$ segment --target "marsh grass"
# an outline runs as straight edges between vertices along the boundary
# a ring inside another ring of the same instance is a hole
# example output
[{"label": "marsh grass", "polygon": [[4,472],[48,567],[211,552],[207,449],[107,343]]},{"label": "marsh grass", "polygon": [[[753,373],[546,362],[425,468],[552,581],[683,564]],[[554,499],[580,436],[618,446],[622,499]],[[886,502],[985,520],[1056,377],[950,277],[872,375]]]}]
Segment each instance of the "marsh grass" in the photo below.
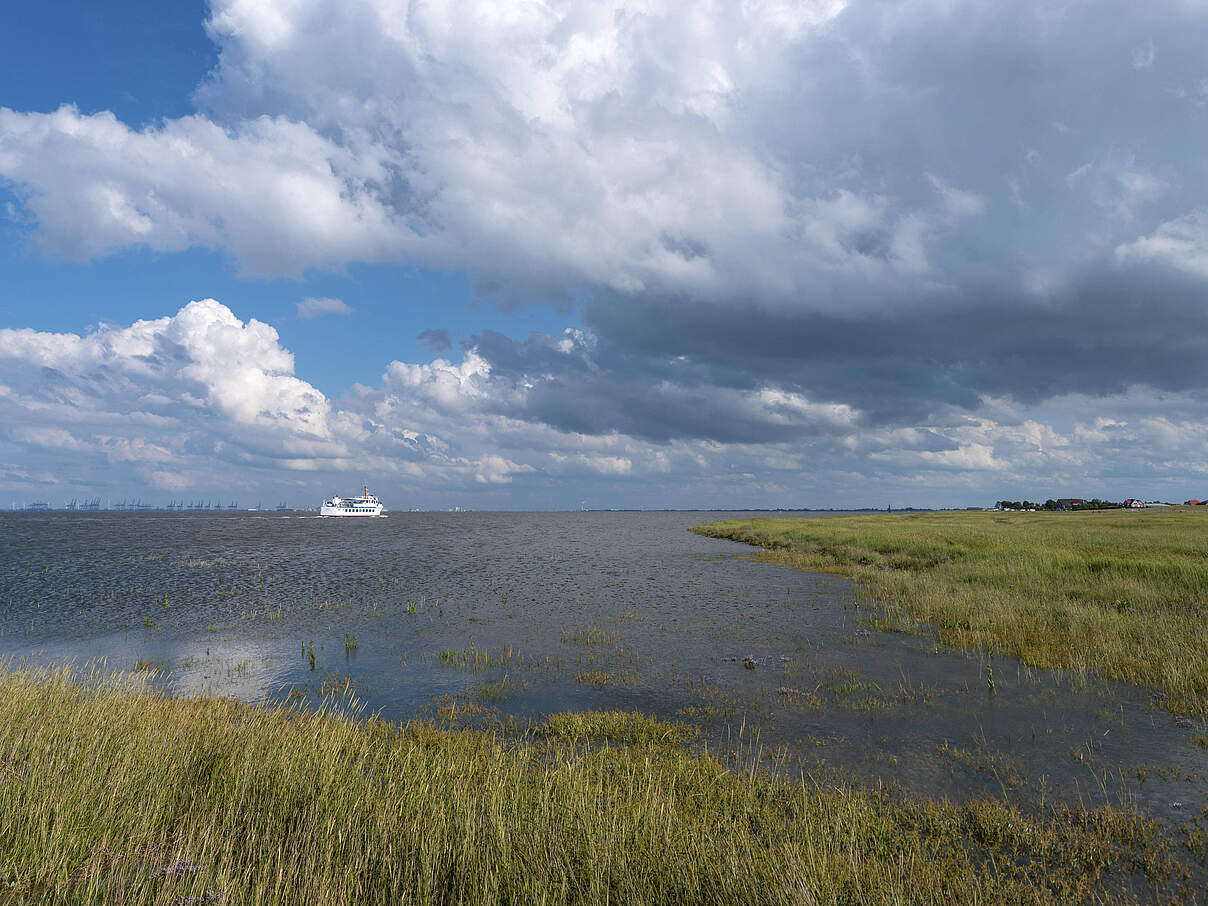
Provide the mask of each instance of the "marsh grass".
[{"label": "marsh grass", "polygon": [[616,672],[601,670],[580,671],[574,678],[576,684],[605,687],[633,685],[636,681],[636,676],[627,671]]},{"label": "marsh grass", "polygon": [[837,572],[855,578],[862,593],[875,603],[877,628],[934,635],[949,646],[976,650],[991,645],[1030,666],[1082,670],[1164,691],[1169,696],[1158,700],[1168,711],[1208,714],[1208,512],[1178,508],[1170,510],[1055,513],[945,513],[805,519],[735,520],[696,526],[694,532],[764,546],[767,559],[808,570]]},{"label": "marsh grass", "polygon": [[562,632],[561,642],[583,646],[616,644],[622,640],[621,635],[614,633],[610,633],[594,624],[590,624],[589,626],[569,632]]},{"label": "marsh grass", "polygon": [[518,666],[521,660],[512,646],[503,646],[492,649],[478,648],[472,641],[462,649],[448,648],[436,652],[440,665],[473,670],[482,670]]},{"label": "marsh grass", "polygon": [[595,711],[558,713],[549,717],[539,731],[543,735],[572,742],[604,741],[629,745],[681,746],[695,738],[699,732],[697,728],[677,721],[663,721],[637,711]]},{"label": "marsh grass", "polygon": [[686,730],[645,717],[609,712],[554,716],[543,731],[518,737],[358,719],[355,708],[330,700],[317,710],[246,705],[226,698],[168,699],[136,679],[95,675],[76,683],[66,672],[0,671],[0,882],[9,902],[159,904],[546,903],[742,904],[769,903],[927,904],[1193,902],[1198,890],[1187,870],[1191,856],[1155,823],[1121,808],[1069,809],[1036,816],[988,800],[957,805],[727,769],[714,758],[681,749]]},{"label": "marsh grass", "polygon": [[499,680],[481,684],[476,691],[477,697],[486,702],[500,702],[508,700],[516,696],[522,689],[506,675]]},{"label": "marsh grass", "polygon": [[1025,777],[1016,760],[1006,753],[995,751],[985,744],[985,739],[975,739],[973,748],[962,748],[945,740],[935,750],[935,757],[954,763],[962,765],[968,770],[993,774],[1005,788],[1017,788],[1024,783]]}]

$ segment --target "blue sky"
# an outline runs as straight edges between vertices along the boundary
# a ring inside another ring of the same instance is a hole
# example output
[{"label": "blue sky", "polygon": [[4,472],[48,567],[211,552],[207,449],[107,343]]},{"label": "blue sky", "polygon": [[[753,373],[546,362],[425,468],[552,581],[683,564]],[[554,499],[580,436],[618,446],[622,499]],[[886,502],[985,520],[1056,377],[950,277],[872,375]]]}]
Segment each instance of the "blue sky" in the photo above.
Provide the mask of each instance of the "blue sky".
[{"label": "blue sky", "polygon": [[[20,230],[9,225],[0,266],[0,309],[8,325],[58,332],[79,332],[103,323],[120,324],[172,314],[189,301],[212,296],[246,317],[253,317],[273,325],[296,358],[298,370],[325,393],[337,395],[353,383],[375,383],[390,359],[416,360],[431,351],[417,337],[423,330],[446,330],[455,341],[485,328],[522,337],[529,331],[559,329],[576,321],[573,312],[542,306],[503,309],[475,295],[465,274],[398,265],[351,265],[336,272],[316,272],[299,279],[240,279],[225,254],[197,249],[170,255],[134,250],[95,261],[77,262],[57,256],[48,258],[28,249]],[[339,298],[354,310],[350,315],[300,320],[296,306],[306,298]]]},{"label": "blue sky", "polygon": [[0,37],[0,496],[57,500],[96,491],[156,500],[218,492],[304,502],[367,478],[397,507],[978,505],[1013,496],[1205,497],[1208,380],[1208,165],[1201,153],[1208,128],[1207,11],[1193,2],[991,5],[957,0],[577,3],[216,0],[211,4],[46,4],[22,13]]},{"label": "blue sky", "polygon": [[191,92],[217,62],[217,50],[205,33],[206,4],[189,2],[155,3],[126,1],[103,4],[51,0],[27,6],[6,18],[6,27],[0,35],[0,79],[7,106],[23,110],[51,110],[66,102],[74,103],[84,112],[111,110],[128,123],[139,125],[192,112]]}]

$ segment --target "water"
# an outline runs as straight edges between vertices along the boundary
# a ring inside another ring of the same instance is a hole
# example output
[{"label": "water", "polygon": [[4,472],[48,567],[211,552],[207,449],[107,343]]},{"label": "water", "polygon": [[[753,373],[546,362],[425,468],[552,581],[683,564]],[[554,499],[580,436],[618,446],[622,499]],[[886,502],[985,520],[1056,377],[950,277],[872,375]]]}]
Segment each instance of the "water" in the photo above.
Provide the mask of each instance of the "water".
[{"label": "water", "polygon": [[1194,819],[1208,803],[1208,751],[1193,743],[1202,726],[1182,727],[1139,689],[1078,674],[1028,670],[1009,657],[951,652],[924,638],[874,632],[850,582],[756,561],[747,547],[691,534],[691,524],[740,514],[646,513],[394,513],[386,520],[340,520],[268,513],[0,513],[0,654],[24,663],[105,662],[115,670],[158,670],[158,681],[174,695],[205,691],[248,699],[319,701],[329,691],[352,692],[371,711],[391,720],[445,716],[455,707],[480,723],[537,721],[551,712],[592,708],[634,708],[701,726],[701,745],[728,760],[813,776],[897,784],[921,794],[959,799],[990,794],[1032,809],[1053,802],[1133,802],[1175,826]]}]

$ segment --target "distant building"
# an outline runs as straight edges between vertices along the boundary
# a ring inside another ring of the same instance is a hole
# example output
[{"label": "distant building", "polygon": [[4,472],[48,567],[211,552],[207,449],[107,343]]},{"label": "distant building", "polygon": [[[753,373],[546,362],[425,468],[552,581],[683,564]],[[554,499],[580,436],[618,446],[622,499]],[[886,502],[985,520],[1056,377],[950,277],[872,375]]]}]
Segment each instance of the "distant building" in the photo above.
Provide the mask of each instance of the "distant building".
[{"label": "distant building", "polygon": [[1084,499],[1078,498],[1061,498],[1056,501],[1058,509],[1066,510],[1067,509],[1072,509],[1078,506],[1083,506],[1088,502]]},{"label": "distant building", "polygon": [[1203,501],[1196,499],[1190,499],[1185,501],[1185,505],[1197,506],[1203,504]]},{"label": "distant building", "polygon": [[1148,505],[1142,500],[1133,498],[1129,498],[1123,502],[1123,506],[1127,508],[1144,508]]}]

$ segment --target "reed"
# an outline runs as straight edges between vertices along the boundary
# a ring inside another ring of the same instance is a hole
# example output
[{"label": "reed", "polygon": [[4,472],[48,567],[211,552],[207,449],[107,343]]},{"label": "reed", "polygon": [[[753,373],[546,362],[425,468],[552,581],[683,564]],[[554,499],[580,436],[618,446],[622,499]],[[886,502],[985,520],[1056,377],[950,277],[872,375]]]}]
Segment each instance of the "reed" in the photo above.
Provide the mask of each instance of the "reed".
[{"label": "reed", "polygon": [[623,640],[621,636],[615,633],[611,634],[593,623],[585,628],[568,632],[564,631],[561,636],[561,642],[583,646],[616,644]]},{"label": "reed", "polygon": [[224,698],[166,699],[136,679],[5,669],[0,677],[0,897],[15,903],[149,904],[582,903],[752,904],[757,903],[931,904],[1192,902],[1197,889],[1184,861],[1191,857],[1154,823],[1122,808],[1070,809],[1037,817],[989,800],[958,805],[728,770],[708,755],[693,754],[674,744],[684,732],[644,718],[591,715],[550,718],[546,731],[515,736],[360,720],[347,701],[328,700],[317,710],[244,705]]},{"label": "reed", "polygon": [[[1127,681],[1161,691],[1154,699],[1170,711],[1208,716],[1208,531],[1208,512],[1190,508],[1166,510],[1004,514],[958,512],[828,518],[731,520],[694,527],[699,534],[745,542],[766,548],[765,558],[807,570],[837,572],[854,578],[861,592],[875,604],[877,628],[931,635],[956,648],[986,650],[991,645],[1031,666],[1090,670],[1102,677]],[[993,673],[987,670],[987,687],[993,690]]]}]

